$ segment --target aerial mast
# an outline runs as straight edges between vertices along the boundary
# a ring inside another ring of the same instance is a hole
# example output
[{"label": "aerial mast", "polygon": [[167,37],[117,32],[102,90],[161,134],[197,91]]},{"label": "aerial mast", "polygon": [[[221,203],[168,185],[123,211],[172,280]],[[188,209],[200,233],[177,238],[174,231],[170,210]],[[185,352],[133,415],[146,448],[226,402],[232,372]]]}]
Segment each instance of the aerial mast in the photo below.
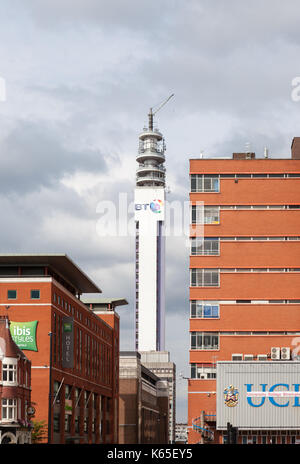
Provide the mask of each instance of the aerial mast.
[{"label": "aerial mast", "polygon": [[171,94],[169,97],[160,104],[159,105],[157,109],[153,112],[153,108],[154,107],[150,108],[148,115],[149,123],[149,130],[153,131],[153,116],[169,101],[174,95],[175,94]]}]

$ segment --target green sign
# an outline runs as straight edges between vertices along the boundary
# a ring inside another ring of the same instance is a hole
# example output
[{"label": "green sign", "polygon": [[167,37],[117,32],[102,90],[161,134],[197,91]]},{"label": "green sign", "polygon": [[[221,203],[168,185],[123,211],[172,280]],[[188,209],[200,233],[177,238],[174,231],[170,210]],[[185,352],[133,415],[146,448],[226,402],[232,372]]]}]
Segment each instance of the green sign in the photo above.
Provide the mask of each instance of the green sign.
[{"label": "green sign", "polygon": [[37,351],[36,334],[36,330],[38,321],[22,322],[16,322],[10,321],[10,330],[12,337],[14,341],[18,346],[22,350],[26,350]]}]

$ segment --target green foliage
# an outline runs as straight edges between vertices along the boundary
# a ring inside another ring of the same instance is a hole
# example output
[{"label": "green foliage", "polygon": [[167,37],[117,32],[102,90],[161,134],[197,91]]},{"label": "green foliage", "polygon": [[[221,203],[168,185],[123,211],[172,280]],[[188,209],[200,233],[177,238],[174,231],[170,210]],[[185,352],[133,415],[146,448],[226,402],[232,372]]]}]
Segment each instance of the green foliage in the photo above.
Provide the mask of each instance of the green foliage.
[{"label": "green foliage", "polygon": [[33,444],[35,443],[39,443],[47,439],[47,435],[48,431],[47,422],[44,420],[40,421],[32,421],[33,427],[31,434],[31,439]]}]

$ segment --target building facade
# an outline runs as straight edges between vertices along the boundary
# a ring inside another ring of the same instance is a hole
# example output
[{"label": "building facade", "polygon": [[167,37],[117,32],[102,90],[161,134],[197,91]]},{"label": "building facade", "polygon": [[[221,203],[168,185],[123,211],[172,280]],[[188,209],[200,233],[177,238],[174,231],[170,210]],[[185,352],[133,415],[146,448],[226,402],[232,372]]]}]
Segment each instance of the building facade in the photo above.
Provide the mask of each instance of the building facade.
[{"label": "building facade", "polygon": [[[221,361],[285,361],[294,362],[299,335],[300,287],[300,138],[294,138],[292,145],[292,158],[269,158],[266,150],[264,158],[256,158],[254,153],[234,153],[231,159],[190,159],[191,246],[190,259],[190,357],[191,377],[188,382],[188,421],[189,443],[223,443],[226,432],[216,428],[216,401],[217,363]],[[279,430],[275,441],[280,441],[282,437]]]},{"label": "building facade", "polygon": [[82,294],[101,293],[100,288],[67,256],[62,254],[38,255],[0,255],[0,314],[9,314],[12,335],[17,345],[24,351],[31,362],[32,368],[31,384],[32,390],[32,401],[36,407],[35,420],[44,421],[48,426],[48,443],[118,443],[118,366],[115,362],[119,352],[119,324],[117,315],[106,315],[110,321],[95,314],[80,298]]},{"label": "building facade", "polygon": [[0,416],[0,444],[27,444],[31,443],[31,416],[30,412],[31,406],[31,364],[29,360],[16,344],[13,340],[11,335],[9,318],[5,315],[0,317]]},{"label": "building facade", "polygon": [[166,351],[161,352],[150,351],[146,352],[140,351],[141,361],[143,365],[147,368],[163,381],[167,382],[169,394],[168,428],[169,440],[170,444],[175,442],[176,418],[176,365],[170,359],[170,353]]},{"label": "building facade", "polygon": [[175,443],[178,444],[186,444],[188,435],[187,432],[187,423],[176,423],[175,432]]},{"label": "building facade", "polygon": [[169,392],[168,382],[161,379],[143,365],[141,361],[141,355],[137,352],[121,352],[120,359],[120,388],[119,411],[119,444],[165,444],[169,443],[168,430]]}]

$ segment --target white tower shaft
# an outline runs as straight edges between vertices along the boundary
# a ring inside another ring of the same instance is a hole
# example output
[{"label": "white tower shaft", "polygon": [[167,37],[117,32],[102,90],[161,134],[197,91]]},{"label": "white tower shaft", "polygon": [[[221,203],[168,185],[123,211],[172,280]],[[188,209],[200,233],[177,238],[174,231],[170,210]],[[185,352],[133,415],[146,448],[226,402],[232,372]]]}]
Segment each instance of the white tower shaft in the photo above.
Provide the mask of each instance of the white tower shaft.
[{"label": "white tower shaft", "polygon": [[136,238],[136,349],[140,351],[165,351],[165,236],[164,232],[165,186],[165,143],[162,135],[158,130],[153,128],[153,113],[150,109],[149,118],[149,126],[139,135],[139,152],[137,156],[138,165],[136,176],[135,203]]}]

